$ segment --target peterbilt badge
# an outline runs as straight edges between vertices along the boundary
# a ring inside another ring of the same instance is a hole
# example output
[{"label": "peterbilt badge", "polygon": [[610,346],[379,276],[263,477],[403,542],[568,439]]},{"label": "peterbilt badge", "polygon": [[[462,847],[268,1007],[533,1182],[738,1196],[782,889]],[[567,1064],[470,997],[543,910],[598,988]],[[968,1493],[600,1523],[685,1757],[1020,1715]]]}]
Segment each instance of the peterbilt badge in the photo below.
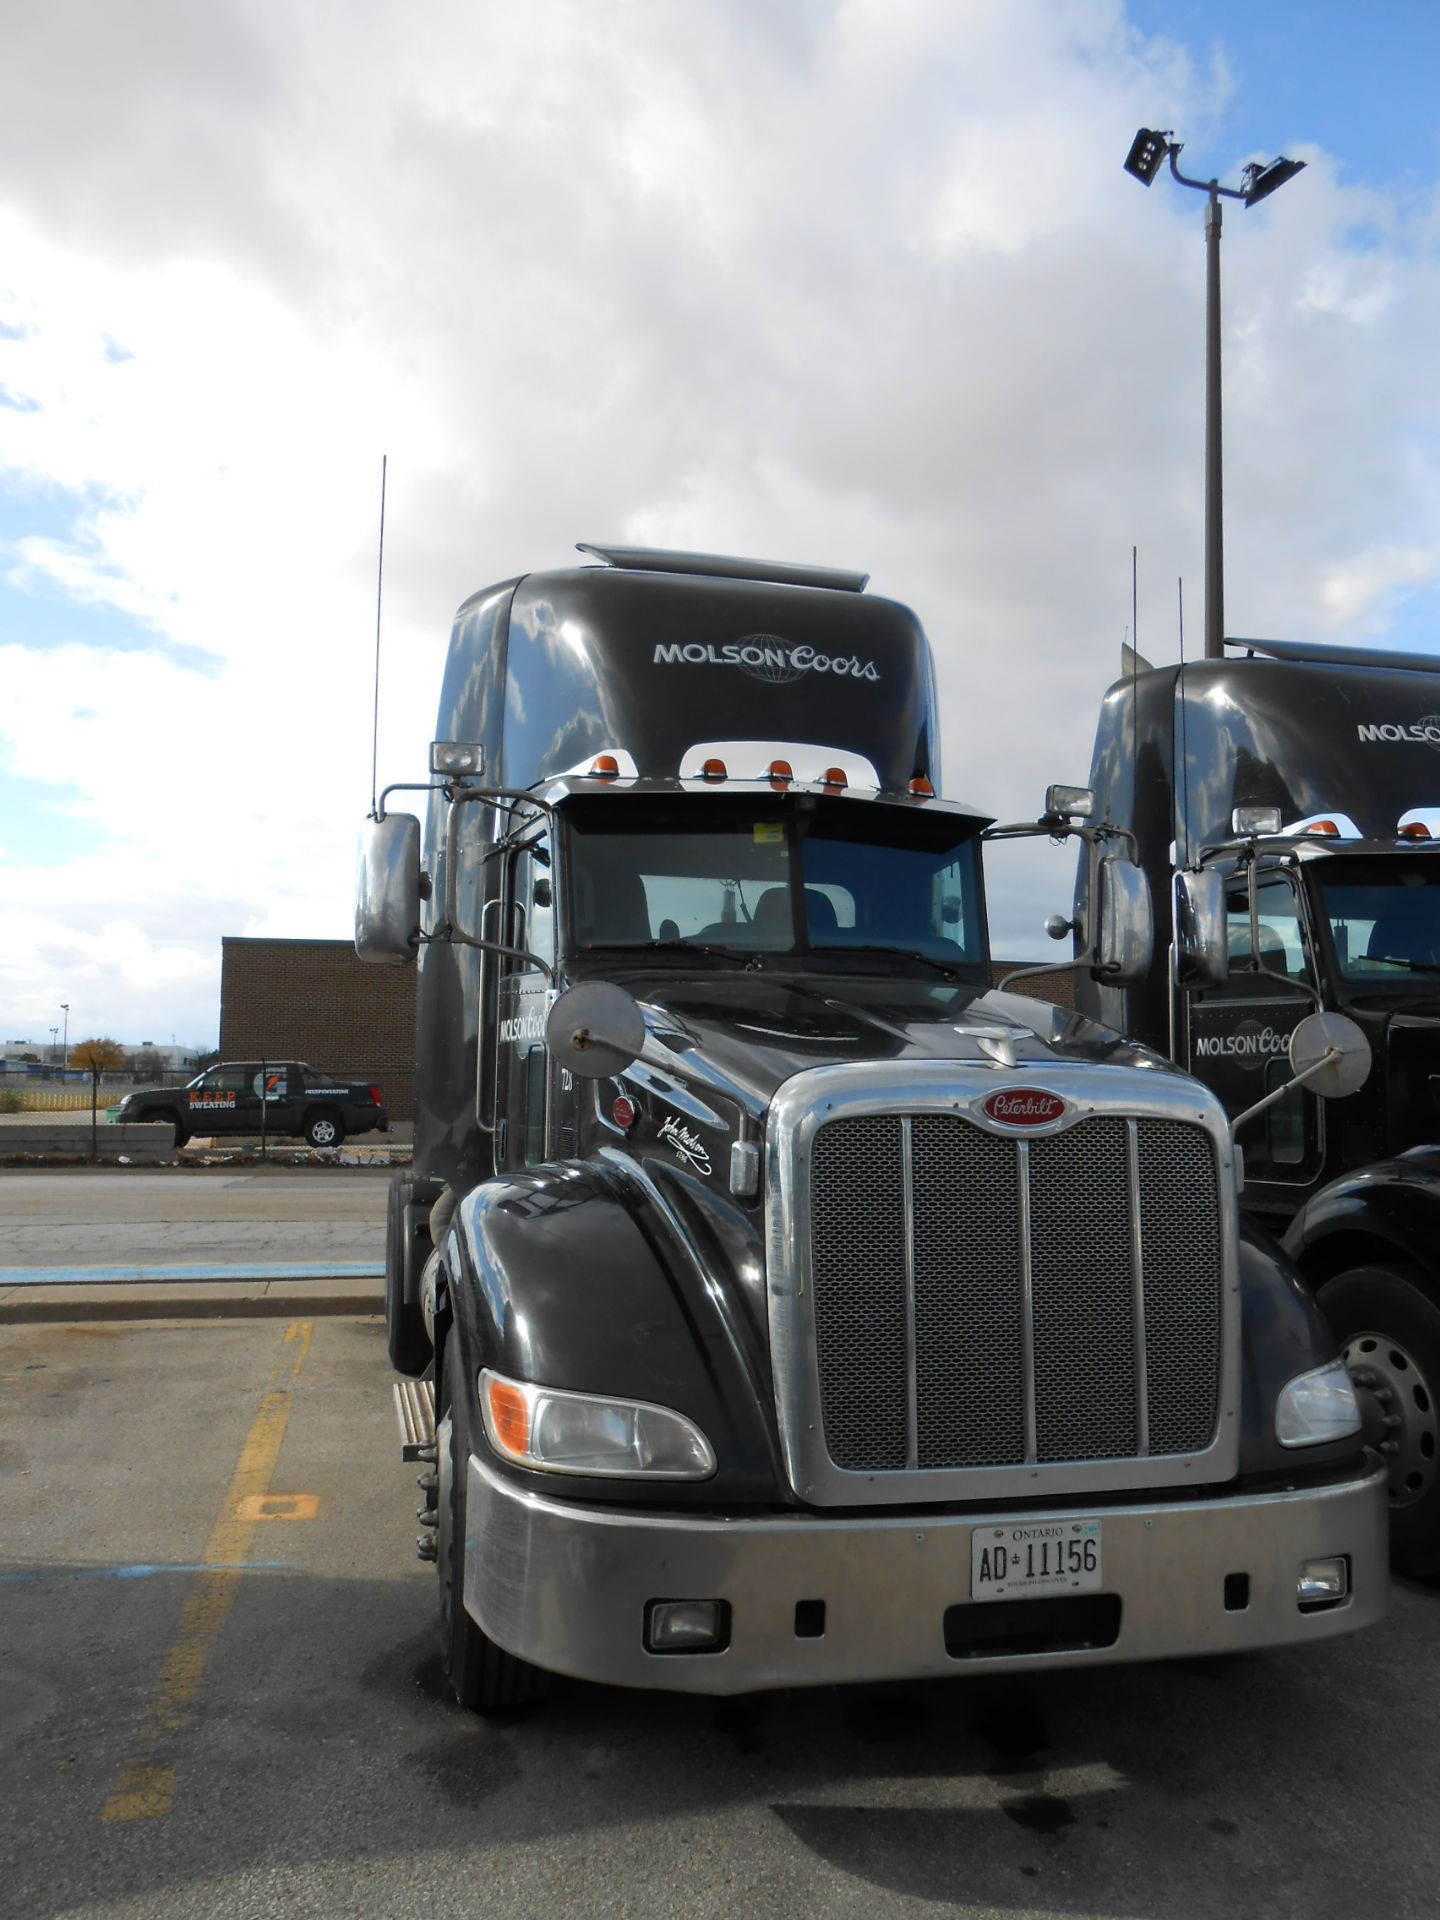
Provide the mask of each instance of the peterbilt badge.
[{"label": "peterbilt badge", "polygon": [[1063,1097],[1048,1090],[1033,1088],[1008,1088],[992,1092],[980,1104],[980,1112],[995,1125],[1024,1130],[1048,1125],[1063,1118],[1069,1109]]}]

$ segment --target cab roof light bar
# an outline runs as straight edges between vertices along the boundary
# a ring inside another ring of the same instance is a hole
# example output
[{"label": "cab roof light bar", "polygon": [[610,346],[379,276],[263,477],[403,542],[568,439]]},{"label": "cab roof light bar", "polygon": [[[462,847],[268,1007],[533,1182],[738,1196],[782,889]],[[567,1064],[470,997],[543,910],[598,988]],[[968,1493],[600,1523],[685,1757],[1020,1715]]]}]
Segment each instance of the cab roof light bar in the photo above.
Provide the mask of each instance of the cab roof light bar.
[{"label": "cab roof light bar", "polygon": [[580,542],[576,549],[601,561],[605,566],[619,570],[694,575],[763,583],[815,587],[844,592],[863,593],[870,577],[868,573],[826,568],[806,564],[777,562],[673,550],[609,546]]}]

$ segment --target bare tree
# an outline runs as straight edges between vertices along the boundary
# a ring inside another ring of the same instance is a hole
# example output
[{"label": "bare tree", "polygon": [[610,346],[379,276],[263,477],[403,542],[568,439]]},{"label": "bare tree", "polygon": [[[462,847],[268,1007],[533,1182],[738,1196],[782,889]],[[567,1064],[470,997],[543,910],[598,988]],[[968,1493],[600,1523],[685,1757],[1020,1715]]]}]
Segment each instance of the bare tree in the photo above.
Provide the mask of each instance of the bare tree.
[{"label": "bare tree", "polygon": [[125,1062],[124,1050],[117,1041],[107,1037],[84,1039],[70,1050],[70,1065],[89,1071],[92,1082],[92,1129],[91,1160],[98,1159],[98,1091],[101,1074],[119,1071]]}]

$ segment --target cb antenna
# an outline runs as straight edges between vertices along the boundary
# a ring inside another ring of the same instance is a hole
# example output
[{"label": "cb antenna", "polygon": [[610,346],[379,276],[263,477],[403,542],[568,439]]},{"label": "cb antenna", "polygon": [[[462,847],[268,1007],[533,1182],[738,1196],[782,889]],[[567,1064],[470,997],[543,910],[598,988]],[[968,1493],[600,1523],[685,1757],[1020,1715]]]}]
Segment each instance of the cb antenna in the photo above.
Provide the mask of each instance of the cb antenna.
[{"label": "cb antenna", "polygon": [[383,555],[385,508],[388,455],[382,455],[382,476],[379,529],[379,550],[377,574],[376,627],[374,683],[374,702],[372,732],[372,795],[371,818],[376,817],[378,810],[377,794],[379,689],[380,685],[380,660],[381,608],[383,585]]}]

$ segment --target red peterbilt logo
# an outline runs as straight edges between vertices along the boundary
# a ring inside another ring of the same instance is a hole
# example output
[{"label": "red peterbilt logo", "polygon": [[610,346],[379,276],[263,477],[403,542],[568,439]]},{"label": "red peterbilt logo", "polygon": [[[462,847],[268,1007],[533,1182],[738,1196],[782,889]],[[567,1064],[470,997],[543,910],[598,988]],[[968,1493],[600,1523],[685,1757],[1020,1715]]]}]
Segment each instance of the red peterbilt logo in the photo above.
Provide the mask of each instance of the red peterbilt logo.
[{"label": "red peterbilt logo", "polygon": [[986,1118],[999,1125],[1021,1129],[1047,1125],[1063,1117],[1067,1110],[1067,1103],[1062,1097],[1048,1090],[1015,1088],[996,1091],[987,1096],[981,1104],[980,1110]]}]

